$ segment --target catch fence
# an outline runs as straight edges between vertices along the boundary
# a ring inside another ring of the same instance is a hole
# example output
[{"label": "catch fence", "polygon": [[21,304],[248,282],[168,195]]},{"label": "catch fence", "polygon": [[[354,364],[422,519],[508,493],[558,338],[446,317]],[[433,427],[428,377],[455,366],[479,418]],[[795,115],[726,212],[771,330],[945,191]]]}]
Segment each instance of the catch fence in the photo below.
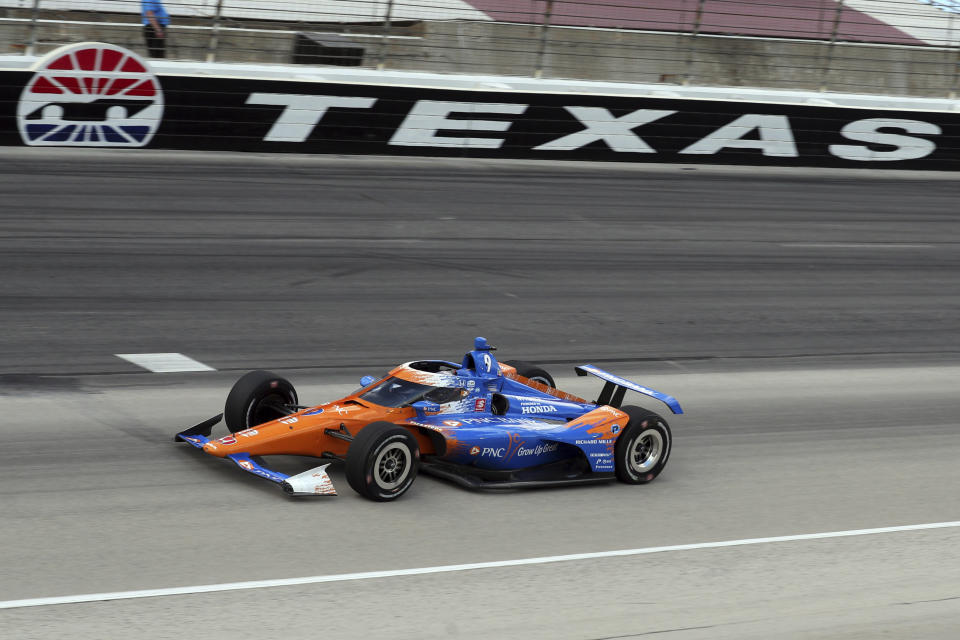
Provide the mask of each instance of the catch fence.
[{"label": "catch fence", "polygon": [[[167,40],[168,58],[210,62],[244,62],[350,66],[363,68],[689,85],[764,87],[955,98],[960,82],[960,2],[953,0],[309,0],[179,0],[163,2],[172,19]],[[140,0],[0,0],[0,54],[38,55],[64,44],[88,40],[110,42],[145,52]]]}]

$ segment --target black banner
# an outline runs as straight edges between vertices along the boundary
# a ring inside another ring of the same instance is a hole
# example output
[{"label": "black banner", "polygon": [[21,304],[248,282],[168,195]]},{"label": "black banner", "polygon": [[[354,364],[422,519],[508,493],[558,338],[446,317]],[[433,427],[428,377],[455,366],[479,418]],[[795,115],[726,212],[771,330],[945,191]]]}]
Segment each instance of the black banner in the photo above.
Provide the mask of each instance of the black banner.
[{"label": "black banner", "polygon": [[[517,158],[602,161],[697,163],[909,169],[960,169],[960,114],[931,111],[908,111],[687,99],[643,98],[581,94],[546,94],[190,76],[158,76],[163,109],[151,138],[142,133],[145,148],[196,150]],[[44,105],[44,94],[31,84],[29,109],[19,106],[33,72],[0,72],[0,145],[23,145],[26,141],[63,146],[108,146],[96,123],[109,123],[109,109],[122,103],[121,116],[130,119],[136,111],[121,100],[99,99],[100,107],[80,110],[62,100]],[[56,125],[75,119],[75,128],[55,139]],[[45,107],[58,107],[51,117]]]}]

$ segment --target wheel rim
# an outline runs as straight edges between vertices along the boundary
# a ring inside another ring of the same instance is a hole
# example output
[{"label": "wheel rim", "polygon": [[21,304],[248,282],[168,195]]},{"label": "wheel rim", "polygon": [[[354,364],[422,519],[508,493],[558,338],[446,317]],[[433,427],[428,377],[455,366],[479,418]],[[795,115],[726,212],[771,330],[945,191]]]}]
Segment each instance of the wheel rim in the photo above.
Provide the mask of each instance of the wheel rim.
[{"label": "wheel rim", "polygon": [[664,448],[664,440],[662,435],[657,429],[649,428],[640,433],[632,443],[627,454],[627,461],[632,470],[640,474],[650,471],[661,459]]},{"label": "wheel rim", "polygon": [[289,414],[289,411],[280,410],[282,406],[290,402],[291,399],[279,394],[271,394],[264,397],[252,407],[249,416],[247,428],[275,420]]},{"label": "wheel rim", "polygon": [[529,378],[529,380],[545,385],[549,387],[553,387],[553,384],[547,379],[543,377],[539,376],[534,376]]},{"label": "wheel rim", "polygon": [[376,485],[385,490],[393,490],[401,486],[410,473],[412,455],[409,447],[401,442],[393,442],[379,452],[374,462],[373,475]]}]

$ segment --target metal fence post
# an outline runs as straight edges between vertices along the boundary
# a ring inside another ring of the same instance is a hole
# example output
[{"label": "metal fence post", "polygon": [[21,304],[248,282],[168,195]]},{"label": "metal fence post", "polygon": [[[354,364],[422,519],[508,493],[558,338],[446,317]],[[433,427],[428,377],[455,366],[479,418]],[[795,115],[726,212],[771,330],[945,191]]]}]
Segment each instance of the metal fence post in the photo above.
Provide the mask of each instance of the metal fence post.
[{"label": "metal fence post", "polygon": [[27,46],[24,51],[24,56],[31,56],[35,55],[36,47],[37,33],[38,23],[37,25],[40,0],[33,0],[29,37]]},{"label": "metal fence post", "polygon": [[394,4],[394,0],[389,0],[384,17],[383,30],[380,49],[378,57],[377,69],[382,71],[385,67],[389,44],[389,36],[391,31],[392,21],[392,12]]},{"label": "metal fence post", "polygon": [[954,25],[955,14],[951,13],[950,21],[949,34],[947,42],[948,46],[956,43],[956,52],[954,57],[953,70],[953,80],[947,97],[951,100],[956,100],[958,91],[958,83],[960,83],[960,43],[955,34]]},{"label": "metal fence post", "polygon": [[690,34],[689,45],[685,62],[682,85],[687,86],[690,82],[692,74],[694,51],[697,37],[702,27],[705,0],[699,0],[694,20],[693,28]]},{"label": "metal fence post", "polygon": [[219,34],[220,24],[222,17],[223,0],[218,0],[212,24],[210,38],[208,44],[208,50],[206,56],[206,62],[211,63],[216,61],[219,44]]},{"label": "metal fence post", "polygon": [[538,50],[535,62],[534,77],[541,78],[543,74],[543,65],[548,39],[550,23],[553,11],[554,0],[547,0],[544,15],[544,20],[541,26],[541,35]]},{"label": "metal fence post", "polygon": [[845,8],[844,4],[846,0],[838,0],[835,11],[830,40],[827,46],[827,51],[821,73],[821,78],[819,91],[823,92],[827,90],[827,79],[832,63],[832,57],[834,49],[839,33],[839,29],[842,18],[842,13]]}]

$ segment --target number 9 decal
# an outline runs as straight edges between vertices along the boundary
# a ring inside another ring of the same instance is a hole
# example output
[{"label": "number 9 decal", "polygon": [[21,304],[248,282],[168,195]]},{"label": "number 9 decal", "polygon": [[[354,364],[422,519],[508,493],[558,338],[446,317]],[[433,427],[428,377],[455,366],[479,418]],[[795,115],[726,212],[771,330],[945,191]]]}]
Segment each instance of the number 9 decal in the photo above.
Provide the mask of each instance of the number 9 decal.
[{"label": "number 9 decal", "polygon": [[491,372],[492,368],[492,357],[488,354],[484,354],[483,358],[484,360],[484,364],[486,372]]}]

